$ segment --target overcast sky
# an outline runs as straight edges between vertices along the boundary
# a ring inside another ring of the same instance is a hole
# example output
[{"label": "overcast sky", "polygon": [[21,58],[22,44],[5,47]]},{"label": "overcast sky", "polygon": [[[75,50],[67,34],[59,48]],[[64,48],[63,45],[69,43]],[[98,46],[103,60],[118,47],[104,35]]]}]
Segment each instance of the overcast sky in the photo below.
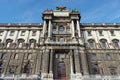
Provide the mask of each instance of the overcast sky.
[{"label": "overcast sky", "polygon": [[55,9],[57,5],[58,6],[66,6],[69,10],[73,9],[77,9],[80,12],[81,16],[81,23],[119,23],[120,21],[120,0],[0,0],[0,23],[42,23],[42,19],[41,16],[42,12],[46,9]]}]

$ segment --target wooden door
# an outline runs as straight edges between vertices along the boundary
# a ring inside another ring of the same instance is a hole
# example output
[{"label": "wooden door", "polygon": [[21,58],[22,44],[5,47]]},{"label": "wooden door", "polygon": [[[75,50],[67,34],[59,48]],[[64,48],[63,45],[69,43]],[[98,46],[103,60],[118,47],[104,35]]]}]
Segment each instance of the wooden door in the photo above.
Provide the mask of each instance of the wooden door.
[{"label": "wooden door", "polygon": [[66,70],[65,63],[63,62],[59,62],[57,66],[57,74],[58,80],[66,80]]}]

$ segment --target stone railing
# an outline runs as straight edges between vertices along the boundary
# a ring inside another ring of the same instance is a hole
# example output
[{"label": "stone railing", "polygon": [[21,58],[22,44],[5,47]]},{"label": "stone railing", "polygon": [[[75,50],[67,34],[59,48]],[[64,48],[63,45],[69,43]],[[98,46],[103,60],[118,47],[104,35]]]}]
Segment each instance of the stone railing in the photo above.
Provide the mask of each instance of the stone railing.
[{"label": "stone railing", "polygon": [[28,75],[24,74],[20,75],[4,75],[2,74],[0,78],[0,80],[24,80],[22,79],[27,80],[41,80],[41,79],[40,75]]},{"label": "stone railing", "polygon": [[120,76],[106,76],[94,75],[84,75],[83,77],[82,75],[82,80],[120,80]]}]

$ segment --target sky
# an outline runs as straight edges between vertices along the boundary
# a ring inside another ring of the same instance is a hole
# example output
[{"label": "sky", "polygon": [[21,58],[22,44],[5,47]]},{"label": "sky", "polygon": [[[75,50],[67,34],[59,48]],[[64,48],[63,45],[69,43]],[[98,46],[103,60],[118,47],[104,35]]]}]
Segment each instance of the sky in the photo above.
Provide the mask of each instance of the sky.
[{"label": "sky", "polygon": [[120,23],[120,0],[0,0],[0,23],[42,23],[42,12],[47,9],[56,9],[56,6],[66,6],[68,10],[75,9],[76,9],[80,12],[81,18],[80,22],[83,23]]}]

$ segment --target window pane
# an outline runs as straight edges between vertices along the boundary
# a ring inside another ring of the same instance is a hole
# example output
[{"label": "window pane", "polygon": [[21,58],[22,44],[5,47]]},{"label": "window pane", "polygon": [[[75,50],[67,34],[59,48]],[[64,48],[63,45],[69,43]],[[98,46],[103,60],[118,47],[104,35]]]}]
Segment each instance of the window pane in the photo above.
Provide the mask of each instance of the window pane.
[{"label": "window pane", "polygon": [[11,31],[10,34],[10,36],[13,36],[14,35],[14,31]]},{"label": "window pane", "polygon": [[32,31],[32,36],[35,36],[36,35],[36,31]]},{"label": "window pane", "polygon": [[90,44],[90,48],[93,49],[94,47],[94,43],[92,42],[88,43]]},{"label": "window pane", "polygon": [[59,34],[63,34],[64,33],[64,29],[65,28],[61,27],[59,29]]},{"label": "window pane", "polygon": [[91,57],[92,60],[96,60],[96,54],[92,54]]},{"label": "window pane", "polygon": [[25,31],[21,31],[21,36],[24,36],[25,35]]},{"label": "window pane", "polygon": [[112,59],[111,58],[110,54],[106,54],[106,59],[108,60]]},{"label": "window pane", "polygon": [[114,42],[114,46],[115,48],[119,48],[118,42]]},{"label": "window pane", "polygon": [[92,36],[91,31],[88,31],[88,36]]},{"label": "window pane", "polygon": [[4,35],[3,34],[3,31],[0,31],[0,36]]},{"label": "window pane", "polygon": [[106,43],[104,42],[102,42],[102,48],[105,49],[106,47]]}]

